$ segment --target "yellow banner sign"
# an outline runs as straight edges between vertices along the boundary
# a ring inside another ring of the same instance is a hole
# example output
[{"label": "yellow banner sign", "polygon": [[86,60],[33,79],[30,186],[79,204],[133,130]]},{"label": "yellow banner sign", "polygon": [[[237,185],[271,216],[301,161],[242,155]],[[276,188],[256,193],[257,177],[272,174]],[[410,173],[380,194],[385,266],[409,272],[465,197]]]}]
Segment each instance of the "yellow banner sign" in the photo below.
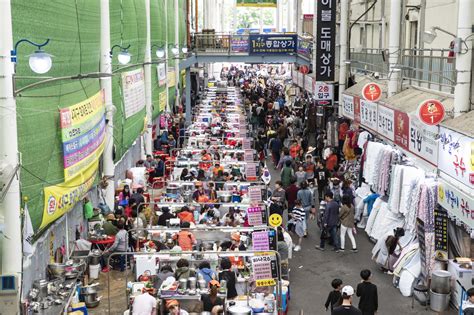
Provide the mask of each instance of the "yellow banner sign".
[{"label": "yellow banner sign", "polygon": [[256,285],[257,287],[270,286],[275,286],[276,284],[276,283],[275,279],[259,279],[261,280],[256,280]]},{"label": "yellow banner sign", "polygon": [[70,210],[79,202],[84,198],[88,191],[92,188],[98,167],[98,160],[92,164],[82,173],[70,180],[57,185],[45,187],[44,190],[44,208],[42,222],[39,229],[42,229],[59,218]]},{"label": "yellow banner sign", "polygon": [[176,82],[176,76],[175,69],[174,67],[170,67],[169,66],[167,75],[168,79],[168,87],[174,87]]},{"label": "yellow banner sign", "polygon": [[166,103],[167,99],[166,94],[166,90],[165,92],[161,92],[159,95],[159,108],[160,112],[162,112],[166,110]]}]

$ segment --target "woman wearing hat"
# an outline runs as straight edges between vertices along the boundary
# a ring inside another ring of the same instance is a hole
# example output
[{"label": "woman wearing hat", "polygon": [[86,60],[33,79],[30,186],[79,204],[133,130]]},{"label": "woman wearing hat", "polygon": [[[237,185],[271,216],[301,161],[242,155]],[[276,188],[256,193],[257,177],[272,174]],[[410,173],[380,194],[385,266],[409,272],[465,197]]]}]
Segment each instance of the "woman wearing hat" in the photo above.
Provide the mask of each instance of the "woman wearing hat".
[{"label": "woman wearing hat", "polygon": [[167,300],[166,303],[166,308],[168,311],[170,315],[188,315],[190,314],[186,311],[181,309],[180,306],[179,302],[176,300]]},{"label": "woman wearing hat", "polygon": [[205,294],[201,296],[201,300],[203,303],[203,311],[206,312],[211,312],[212,315],[222,314],[224,310],[224,300],[217,296],[218,292],[218,290],[220,287],[220,283],[216,280],[211,280],[209,283],[210,294]]}]

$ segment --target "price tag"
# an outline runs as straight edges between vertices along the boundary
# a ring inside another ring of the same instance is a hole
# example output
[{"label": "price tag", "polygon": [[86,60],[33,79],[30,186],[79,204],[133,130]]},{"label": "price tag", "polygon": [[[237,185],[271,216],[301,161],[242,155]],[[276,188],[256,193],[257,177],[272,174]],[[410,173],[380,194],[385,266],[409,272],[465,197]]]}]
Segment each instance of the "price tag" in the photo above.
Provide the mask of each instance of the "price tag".
[{"label": "price tag", "polygon": [[394,110],[391,109],[386,107],[379,104],[377,114],[378,112],[378,126],[377,131],[382,135],[389,139],[389,140],[394,141],[394,118],[395,120],[394,114]]},{"label": "price tag", "polygon": [[416,116],[410,114],[409,143],[409,151],[417,155],[427,161],[436,166],[438,163],[438,145],[436,141],[436,137],[438,133],[438,126],[429,126],[424,124],[420,122]]},{"label": "price tag", "polygon": [[273,286],[277,284],[276,283],[275,279],[259,279],[261,280],[256,280],[256,282],[255,282],[257,287],[269,286]]},{"label": "price tag", "polygon": [[343,103],[342,112],[343,116],[350,118],[350,119],[354,119],[354,97],[352,96],[343,94]]},{"label": "price tag", "polygon": [[375,131],[377,130],[377,105],[378,104],[361,99],[360,100],[360,120],[361,124]]}]

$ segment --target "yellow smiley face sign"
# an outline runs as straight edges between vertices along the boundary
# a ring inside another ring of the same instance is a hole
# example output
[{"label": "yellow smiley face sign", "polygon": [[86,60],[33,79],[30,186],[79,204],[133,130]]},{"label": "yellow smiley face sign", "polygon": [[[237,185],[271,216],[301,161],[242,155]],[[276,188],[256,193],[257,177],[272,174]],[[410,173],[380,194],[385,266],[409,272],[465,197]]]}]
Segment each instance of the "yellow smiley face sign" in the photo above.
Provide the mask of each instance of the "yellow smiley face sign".
[{"label": "yellow smiley face sign", "polygon": [[277,227],[281,225],[282,223],[282,216],[276,213],[275,213],[271,215],[270,214],[269,221],[270,226],[275,227]]}]

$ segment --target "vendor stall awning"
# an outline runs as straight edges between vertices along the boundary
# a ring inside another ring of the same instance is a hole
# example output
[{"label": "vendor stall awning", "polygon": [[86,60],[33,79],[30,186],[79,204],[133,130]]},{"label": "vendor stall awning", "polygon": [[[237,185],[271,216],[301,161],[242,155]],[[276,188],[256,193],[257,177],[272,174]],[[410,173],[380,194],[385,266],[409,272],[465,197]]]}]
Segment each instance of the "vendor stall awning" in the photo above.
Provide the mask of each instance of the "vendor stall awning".
[{"label": "vendor stall awning", "polygon": [[442,126],[455,131],[463,134],[470,137],[474,138],[474,111],[471,111],[467,113],[452,119],[449,119],[442,122],[441,125]]},{"label": "vendor stall awning", "polygon": [[[364,128],[390,141],[398,146],[402,149],[415,155],[431,165],[436,167],[438,163],[438,144],[436,140],[439,132],[439,127],[427,125],[420,121],[417,114],[417,109],[422,102],[429,99],[434,99],[438,100],[443,104],[446,111],[451,111],[455,105],[452,97],[446,95],[414,88],[410,87],[391,97],[386,98],[386,82],[379,82],[369,79],[364,79],[344,92],[342,115],[351,119],[360,124]],[[363,86],[370,82],[375,82],[380,84],[383,92],[381,100],[375,103],[367,101],[362,98],[361,93]],[[450,118],[445,118],[446,122]]]}]

